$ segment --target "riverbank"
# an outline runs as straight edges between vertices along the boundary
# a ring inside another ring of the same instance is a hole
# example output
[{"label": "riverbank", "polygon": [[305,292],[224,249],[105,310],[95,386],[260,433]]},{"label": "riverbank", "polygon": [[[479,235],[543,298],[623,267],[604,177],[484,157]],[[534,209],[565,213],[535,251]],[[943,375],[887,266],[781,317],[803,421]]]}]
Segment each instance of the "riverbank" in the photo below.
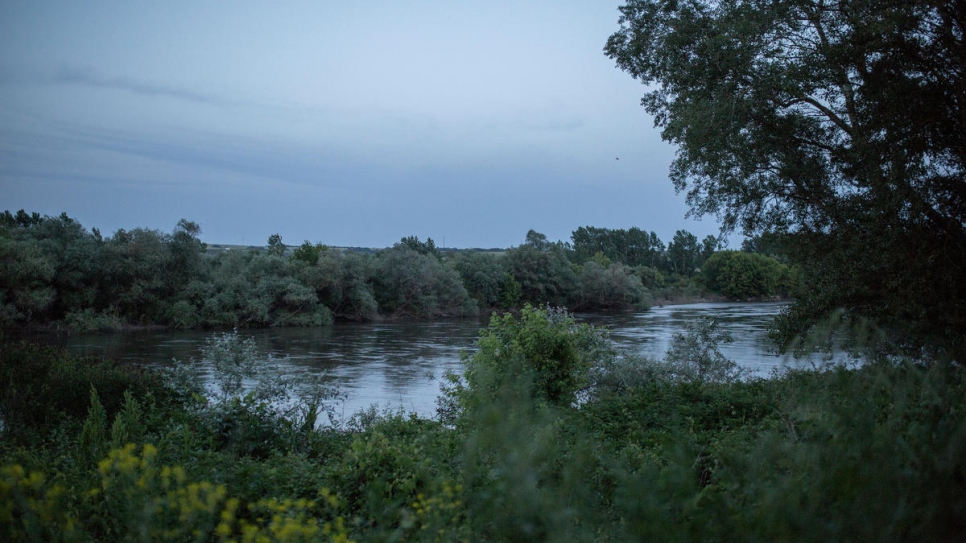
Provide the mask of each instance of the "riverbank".
[{"label": "riverbank", "polygon": [[199,398],[134,367],[79,358],[46,348],[17,348],[0,352],[0,511],[6,511],[0,530],[8,541],[115,540],[142,537],[207,541],[263,536],[269,541],[287,541],[293,533],[308,541],[517,541],[522,533],[531,541],[733,540],[789,540],[801,535],[825,541],[956,541],[963,532],[966,498],[960,485],[966,470],[966,391],[961,370],[917,365],[872,365],[854,370],[800,371],[756,381],[679,381],[654,368],[631,374],[618,365],[600,366],[593,374],[594,391],[579,404],[549,405],[532,397],[528,379],[512,373],[495,389],[479,378],[464,385],[494,401],[458,404],[448,424],[373,409],[336,427],[309,424],[325,411],[281,412],[260,404]]}]

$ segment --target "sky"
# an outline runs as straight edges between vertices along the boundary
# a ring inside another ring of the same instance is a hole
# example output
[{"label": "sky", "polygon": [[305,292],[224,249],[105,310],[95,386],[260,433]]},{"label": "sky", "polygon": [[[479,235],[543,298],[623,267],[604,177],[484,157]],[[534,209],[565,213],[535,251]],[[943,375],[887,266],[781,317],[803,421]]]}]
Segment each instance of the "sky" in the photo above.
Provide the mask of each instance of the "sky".
[{"label": "sky", "polygon": [[618,29],[619,3],[599,0],[506,1],[326,1],[248,2],[34,1],[6,0],[0,4],[0,209],[68,215],[104,234],[139,227],[171,232],[181,217],[201,224],[203,242],[260,245],[276,232],[290,245],[308,241],[336,246],[387,247],[407,236],[432,237],[439,247],[505,248],[521,244],[530,228],[564,242],[577,227],[642,228],[668,242],[677,230],[686,229],[701,238],[719,233],[715,218],[685,219],[688,207],[667,178],[675,148],[664,142],[639,102],[646,89],[602,53],[607,37]]}]

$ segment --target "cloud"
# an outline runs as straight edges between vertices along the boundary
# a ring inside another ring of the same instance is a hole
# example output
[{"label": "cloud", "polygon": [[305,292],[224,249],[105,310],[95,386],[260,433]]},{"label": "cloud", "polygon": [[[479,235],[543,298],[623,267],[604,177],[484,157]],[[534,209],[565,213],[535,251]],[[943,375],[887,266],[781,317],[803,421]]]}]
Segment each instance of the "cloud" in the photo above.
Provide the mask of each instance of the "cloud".
[{"label": "cloud", "polygon": [[73,67],[63,67],[54,76],[54,83],[79,85],[125,91],[143,96],[166,97],[193,103],[212,105],[235,105],[235,103],[222,97],[210,94],[201,93],[182,88],[146,82],[126,77],[104,77],[93,70]]}]

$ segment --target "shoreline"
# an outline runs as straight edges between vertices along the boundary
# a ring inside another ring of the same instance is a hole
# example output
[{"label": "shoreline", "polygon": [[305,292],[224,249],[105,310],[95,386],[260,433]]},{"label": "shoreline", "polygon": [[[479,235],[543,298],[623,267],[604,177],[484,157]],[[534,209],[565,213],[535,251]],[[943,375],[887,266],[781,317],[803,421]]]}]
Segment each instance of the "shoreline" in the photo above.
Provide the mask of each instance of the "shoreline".
[{"label": "shoreline", "polygon": [[[479,320],[484,327],[492,315],[507,313],[518,315],[521,308],[504,309],[487,307],[474,316],[452,316],[433,318],[416,318],[401,316],[383,316],[367,321],[336,318],[332,324],[306,327],[290,326],[264,326],[252,327],[232,325],[188,328],[184,329],[162,324],[130,324],[124,323],[117,326],[103,329],[86,330],[70,327],[61,322],[42,325],[31,325],[26,327],[13,329],[0,329],[0,337],[4,342],[21,340],[27,337],[50,333],[60,335],[129,333],[153,331],[182,330],[209,331],[215,332],[235,329],[244,330],[259,330],[275,328],[323,328],[340,324],[349,324],[360,325],[399,322],[435,322],[472,319]],[[740,300],[717,296],[707,296],[660,298],[653,301],[646,309],[704,303],[768,303],[791,302],[792,298],[775,297],[746,299]],[[604,311],[578,311],[581,313],[605,315],[630,311],[641,311],[640,307],[616,310]]]}]

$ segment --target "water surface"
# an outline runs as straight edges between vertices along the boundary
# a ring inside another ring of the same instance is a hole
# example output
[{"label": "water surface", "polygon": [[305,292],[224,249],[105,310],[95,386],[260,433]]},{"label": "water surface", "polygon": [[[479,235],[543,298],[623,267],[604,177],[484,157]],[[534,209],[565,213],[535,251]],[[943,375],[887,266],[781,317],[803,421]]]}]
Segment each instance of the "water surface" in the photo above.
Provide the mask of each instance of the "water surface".
[{"label": "water surface", "polygon": [[[460,351],[472,349],[484,320],[464,319],[430,322],[342,323],[322,328],[283,328],[241,331],[242,335],[255,337],[259,349],[279,359],[284,370],[296,376],[310,374],[322,375],[346,394],[347,399],[336,406],[341,418],[373,404],[415,412],[423,416],[434,416],[440,378],[448,371],[461,371]],[[803,363],[777,355],[767,336],[767,326],[784,305],[776,303],[706,303],[651,308],[647,311],[610,314],[577,315],[578,320],[607,327],[616,346],[621,349],[658,359],[663,357],[674,333],[683,331],[687,323],[701,317],[716,316],[722,328],[732,334],[734,343],[720,347],[723,353],[756,375],[767,376],[773,369]],[[65,336],[59,341],[75,354],[93,354],[153,367],[170,365],[173,359],[184,361],[197,360],[209,332],[191,331],[146,331],[101,335]],[[210,374],[204,364],[200,364],[201,375]]]}]

